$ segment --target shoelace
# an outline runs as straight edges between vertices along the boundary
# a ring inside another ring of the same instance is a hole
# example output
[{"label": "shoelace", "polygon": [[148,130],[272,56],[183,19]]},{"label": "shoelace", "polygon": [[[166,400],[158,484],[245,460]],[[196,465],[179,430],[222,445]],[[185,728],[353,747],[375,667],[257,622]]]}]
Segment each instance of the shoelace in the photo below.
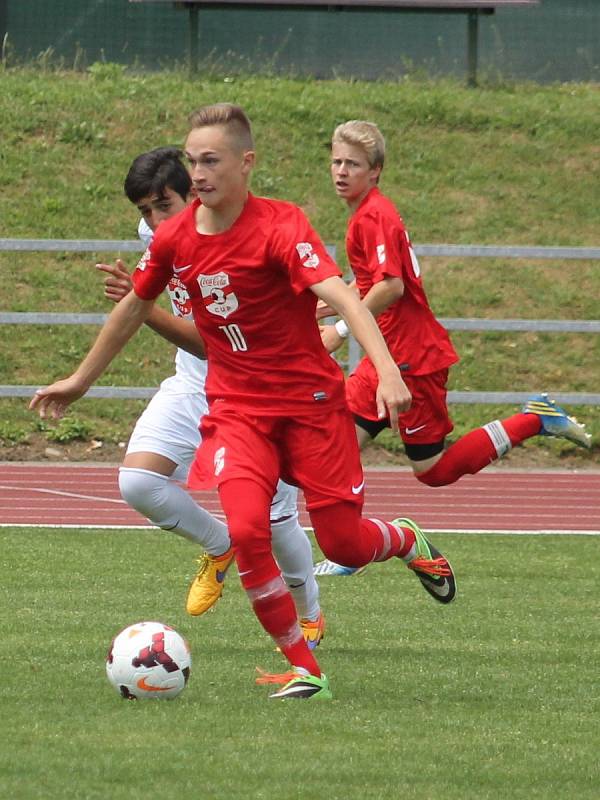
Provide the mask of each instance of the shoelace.
[{"label": "shoelace", "polygon": [[446,561],[442,556],[434,559],[428,559],[424,557],[417,557],[410,562],[407,566],[410,569],[434,576],[446,577],[452,574],[450,569]]},{"label": "shoelace", "polygon": [[290,671],[283,673],[269,673],[261,669],[260,667],[256,667],[256,671],[259,673],[254,682],[259,685],[272,684],[285,685],[295,678],[302,677],[298,672]]},{"label": "shoelace", "polygon": [[196,578],[200,578],[204,573],[207,569],[209,565],[209,558],[207,554],[203,554],[200,558],[197,559],[198,569],[196,574]]}]

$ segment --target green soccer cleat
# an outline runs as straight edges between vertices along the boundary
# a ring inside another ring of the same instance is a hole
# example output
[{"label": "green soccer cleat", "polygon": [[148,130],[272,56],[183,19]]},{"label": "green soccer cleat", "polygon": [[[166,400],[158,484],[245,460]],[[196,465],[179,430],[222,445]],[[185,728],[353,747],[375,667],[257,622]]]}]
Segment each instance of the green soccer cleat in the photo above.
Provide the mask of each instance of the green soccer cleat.
[{"label": "green soccer cleat", "polygon": [[284,700],[289,698],[294,699],[327,700],[332,699],[332,693],[330,689],[328,679],[324,674],[319,677],[311,675],[302,675],[298,674],[278,691],[270,695],[270,699],[277,699]]},{"label": "green soccer cleat", "polygon": [[426,591],[439,602],[445,604],[452,602],[456,595],[456,584],[453,571],[448,561],[426,538],[419,526],[413,521],[407,518],[396,518],[391,524],[410,529],[415,535],[417,554],[406,566],[414,571]]},{"label": "green soccer cleat", "polygon": [[536,414],[540,419],[542,427],[539,434],[564,438],[580,446],[590,449],[592,445],[591,440],[591,435],[585,431],[585,426],[569,415],[544,393],[543,394],[532,397],[523,405],[522,412],[526,414]]},{"label": "green soccer cleat", "polygon": [[267,673],[257,668],[259,675],[256,679],[256,684],[284,684],[280,690],[268,696],[271,699],[278,699],[283,700],[288,699],[327,700],[333,699],[327,678],[324,674],[319,677],[312,675],[305,669],[301,667],[293,667],[291,671],[281,674],[275,674]]}]

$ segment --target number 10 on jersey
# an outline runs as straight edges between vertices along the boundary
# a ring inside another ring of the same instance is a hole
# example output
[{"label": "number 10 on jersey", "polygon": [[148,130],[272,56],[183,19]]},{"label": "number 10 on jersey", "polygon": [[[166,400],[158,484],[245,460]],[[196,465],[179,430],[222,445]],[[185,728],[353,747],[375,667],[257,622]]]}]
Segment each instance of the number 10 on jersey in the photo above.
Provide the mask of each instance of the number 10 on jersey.
[{"label": "number 10 on jersey", "polygon": [[219,329],[223,331],[231,345],[233,352],[243,351],[244,352],[248,350],[248,345],[241,330],[237,324],[234,323],[229,325],[219,326]]}]

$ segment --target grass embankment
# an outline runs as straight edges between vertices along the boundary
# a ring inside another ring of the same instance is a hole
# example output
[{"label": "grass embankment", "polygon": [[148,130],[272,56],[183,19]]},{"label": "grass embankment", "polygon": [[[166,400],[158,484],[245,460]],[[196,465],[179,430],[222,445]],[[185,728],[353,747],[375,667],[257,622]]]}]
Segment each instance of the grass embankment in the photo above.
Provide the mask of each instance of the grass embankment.
[{"label": "grass embankment", "polygon": [[[260,160],[253,179],[254,192],[289,199],[302,205],[325,240],[336,245],[342,262],[346,214],[329,181],[327,144],[334,125],[350,117],[376,120],[387,137],[388,153],[382,188],[397,202],[414,242],[597,246],[598,86],[498,86],[469,90],[453,82],[327,82],[205,74],[192,83],[183,72],[132,76],[114,65],[96,65],[88,73],[6,70],[0,73],[0,132],[2,136],[0,237],[134,239],[138,219],[120,189],[131,159],[144,149],[184,141],[187,113],[200,104],[227,99],[245,106],[254,122]],[[432,306],[439,316],[561,319],[597,319],[600,271],[599,263],[423,258],[421,267]],[[450,389],[598,391],[600,340],[594,335],[463,333],[452,336],[463,360],[452,371]],[[106,311],[94,263],[118,254],[2,253],[1,311]],[[70,371],[86,351],[97,330],[90,327],[9,326],[2,329],[0,384],[43,384]],[[143,403],[83,400],[75,408],[59,434],[65,439],[102,440],[106,446],[125,439]],[[172,371],[172,349],[144,330],[101,380],[103,384],[153,386]],[[22,399],[0,399],[2,456],[12,458],[34,452],[40,439],[39,425]],[[598,442],[591,454],[581,453],[569,444],[541,439],[527,443],[527,453],[541,464],[593,465],[598,457]],[[513,413],[512,407],[453,406],[457,435],[495,416]],[[573,410],[588,421],[591,431],[600,431],[600,410],[587,407]],[[516,465],[523,454],[510,457]]]}]

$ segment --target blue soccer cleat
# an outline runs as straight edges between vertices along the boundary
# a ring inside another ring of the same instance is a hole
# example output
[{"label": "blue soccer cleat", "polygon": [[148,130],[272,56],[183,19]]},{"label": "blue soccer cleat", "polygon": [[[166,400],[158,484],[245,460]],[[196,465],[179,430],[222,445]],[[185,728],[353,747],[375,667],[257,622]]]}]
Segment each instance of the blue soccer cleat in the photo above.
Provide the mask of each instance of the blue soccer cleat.
[{"label": "blue soccer cleat", "polygon": [[327,559],[326,559],[314,565],[313,572],[314,576],[349,576],[361,574],[366,568],[366,566],[355,568],[343,566]]},{"label": "blue soccer cleat", "polygon": [[523,414],[536,414],[540,419],[542,426],[540,434],[564,438],[580,446],[590,449],[592,436],[585,431],[585,426],[569,415],[544,393],[527,399],[522,409]]}]

